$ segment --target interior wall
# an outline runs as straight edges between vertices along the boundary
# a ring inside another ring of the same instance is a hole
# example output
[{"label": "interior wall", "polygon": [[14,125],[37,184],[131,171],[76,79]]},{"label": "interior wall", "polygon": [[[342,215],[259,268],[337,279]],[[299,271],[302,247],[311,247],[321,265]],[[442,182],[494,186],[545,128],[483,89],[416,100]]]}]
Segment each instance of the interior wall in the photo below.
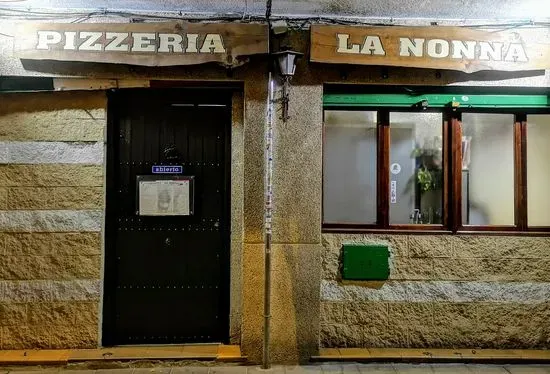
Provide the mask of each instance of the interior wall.
[{"label": "interior wall", "polygon": [[550,147],[548,146],[550,137],[550,115],[529,115],[527,119],[528,120],[527,137],[527,157],[528,213],[528,222],[529,226],[546,226],[550,225],[550,176],[548,163],[550,159]]},{"label": "interior wall", "polygon": [[470,224],[477,225],[514,225],[514,163],[513,130],[514,116],[510,114],[486,114],[464,113],[462,117],[463,129],[463,136],[471,137],[470,146],[471,153],[469,169]]},{"label": "interior wall", "polygon": [[376,112],[368,111],[332,111],[326,110],[324,114],[325,129],[324,134],[324,183],[323,187],[324,197],[323,215],[326,222],[343,223],[376,223],[376,195],[377,145]]}]

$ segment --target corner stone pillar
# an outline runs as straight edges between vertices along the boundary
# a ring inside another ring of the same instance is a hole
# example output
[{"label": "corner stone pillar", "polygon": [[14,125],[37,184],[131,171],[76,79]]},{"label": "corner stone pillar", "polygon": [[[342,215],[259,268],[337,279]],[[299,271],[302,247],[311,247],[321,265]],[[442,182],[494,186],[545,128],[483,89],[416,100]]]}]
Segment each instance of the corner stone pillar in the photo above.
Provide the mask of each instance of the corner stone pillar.
[{"label": "corner stone pillar", "polygon": [[[319,324],[321,263],[320,256],[321,241],[322,163],[322,86],[306,86],[292,84],[289,108],[290,119],[284,123],[279,117],[282,108],[276,107],[274,135],[274,163],[273,180],[274,202],[273,227],[271,352],[272,363],[305,362],[319,350]],[[263,262],[264,244],[245,244],[243,262],[247,268],[243,274],[244,307],[243,312],[243,350],[251,361],[260,361],[262,356],[263,322]],[[275,94],[280,97],[280,90]]]}]

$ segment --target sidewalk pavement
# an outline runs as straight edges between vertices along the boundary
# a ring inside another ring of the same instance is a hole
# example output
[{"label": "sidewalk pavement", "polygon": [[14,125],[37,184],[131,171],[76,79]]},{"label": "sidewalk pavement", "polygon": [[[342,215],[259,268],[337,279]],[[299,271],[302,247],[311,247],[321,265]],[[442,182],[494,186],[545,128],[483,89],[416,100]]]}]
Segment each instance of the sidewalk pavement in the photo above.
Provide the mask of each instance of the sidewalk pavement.
[{"label": "sidewalk pavement", "polygon": [[269,370],[263,370],[256,366],[189,366],[167,367],[111,369],[90,370],[86,369],[79,370],[62,368],[30,368],[25,366],[9,368],[0,368],[0,374],[36,374],[40,371],[40,374],[272,374],[315,374],[319,373],[340,374],[464,374],[550,374],[550,365],[493,365],[471,364],[381,364],[352,364],[325,363],[321,364],[298,366],[275,366]]}]

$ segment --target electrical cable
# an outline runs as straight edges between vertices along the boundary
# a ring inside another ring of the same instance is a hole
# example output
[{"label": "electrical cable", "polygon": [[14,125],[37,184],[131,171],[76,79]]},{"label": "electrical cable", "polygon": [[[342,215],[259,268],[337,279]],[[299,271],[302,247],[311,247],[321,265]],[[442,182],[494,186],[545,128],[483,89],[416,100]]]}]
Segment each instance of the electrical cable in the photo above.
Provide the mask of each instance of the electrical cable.
[{"label": "electrical cable", "polygon": [[265,18],[269,23],[272,15],[272,0],[267,0],[266,3],[266,14]]},{"label": "electrical cable", "polygon": [[[168,15],[155,13],[137,12],[126,10],[109,10],[104,8],[89,12],[66,11],[62,12],[0,7],[0,19],[52,20],[58,20],[76,18],[70,23],[79,23],[95,17],[115,17],[128,18],[138,22],[142,20],[182,20],[199,22],[204,20],[234,22],[263,22],[281,20],[286,21],[291,29],[306,29],[312,24],[362,25],[367,26],[409,26],[389,17],[387,21],[379,20],[375,22],[366,19],[338,17],[313,16],[309,17],[276,16],[272,15],[272,0],[266,0],[266,13],[264,17],[243,12],[239,13],[185,13],[180,11],[178,14]],[[471,24],[462,24],[456,26],[467,28],[482,28],[493,29],[497,28],[510,29],[523,27],[538,28],[545,28],[550,27],[550,22],[526,20],[524,21],[516,21],[493,23]],[[438,20],[438,24],[447,20]]]},{"label": "electrical cable", "polygon": [[[181,12],[177,15],[171,16],[156,13],[144,13],[120,10],[116,11],[112,11],[105,9],[101,9],[89,12],[76,12],[72,11],[60,12],[49,12],[0,7],[0,17],[19,17],[21,16],[30,17],[59,18],[81,17],[92,16],[117,16],[125,18],[159,19],[171,19],[176,20],[181,19],[185,19],[185,13]],[[240,13],[200,14],[202,13],[189,13],[188,15],[190,19],[204,19],[202,18],[225,20],[241,19],[244,15]],[[265,18],[257,16],[256,18],[263,20]]]}]

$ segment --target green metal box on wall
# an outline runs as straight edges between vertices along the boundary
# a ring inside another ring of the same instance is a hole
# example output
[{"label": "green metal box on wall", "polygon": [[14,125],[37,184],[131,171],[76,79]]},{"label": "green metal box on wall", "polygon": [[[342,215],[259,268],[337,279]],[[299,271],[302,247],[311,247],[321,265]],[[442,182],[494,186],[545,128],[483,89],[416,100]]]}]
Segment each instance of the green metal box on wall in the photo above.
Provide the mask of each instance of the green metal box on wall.
[{"label": "green metal box on wall", "polygon": [[347,280],[387,280],[389,277],[389,250],[387,245],[352,244],[343,244],[342,267],[342,279]]}]

